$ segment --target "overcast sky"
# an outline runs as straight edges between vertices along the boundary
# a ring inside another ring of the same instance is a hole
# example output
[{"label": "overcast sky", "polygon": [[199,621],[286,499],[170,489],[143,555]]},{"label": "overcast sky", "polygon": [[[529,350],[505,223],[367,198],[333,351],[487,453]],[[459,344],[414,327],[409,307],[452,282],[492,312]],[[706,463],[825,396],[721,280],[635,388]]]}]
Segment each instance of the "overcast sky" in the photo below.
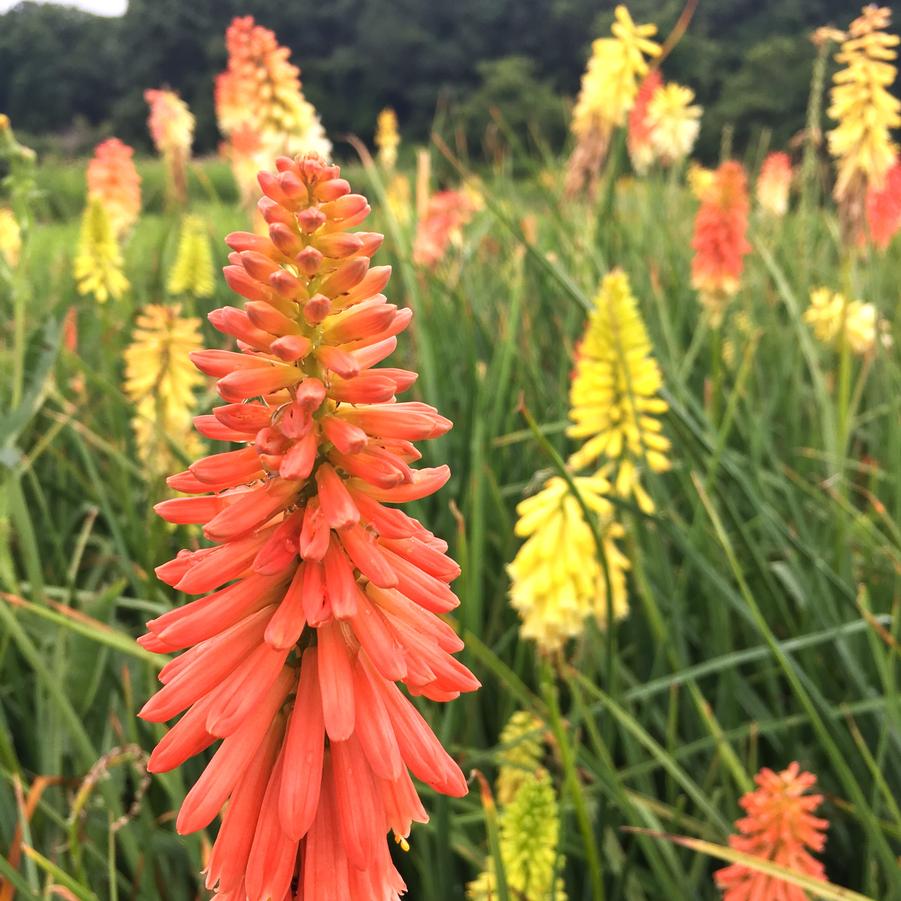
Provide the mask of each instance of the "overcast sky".
[{"label": "overcast sky", "polygon": [[[72,6],[97,14],[111,16],[118,16],[124,14],[127,4],[127,0],[52,0],[59,5]],[[5,12],[17,4],[21,0],[0,0],[0,13]],[[48,0],[38,0],[38,2],[48,2]]]}]

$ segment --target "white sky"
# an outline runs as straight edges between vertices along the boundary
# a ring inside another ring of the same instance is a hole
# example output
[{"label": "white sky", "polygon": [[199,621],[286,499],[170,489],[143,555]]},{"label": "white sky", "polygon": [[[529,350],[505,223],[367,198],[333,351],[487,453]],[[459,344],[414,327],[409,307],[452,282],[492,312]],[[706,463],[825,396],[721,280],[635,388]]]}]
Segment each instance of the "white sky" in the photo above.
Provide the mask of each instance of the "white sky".
[{"label": "white sky", "polygon": [[[125,12],[128,0],[52,0],[59,5],[76,7],[92,13],[109,16],[119,16]],[[0,0],[0,13],[5,12],[17,4],[21,0]],[[48,2],[48,0],[38,0],[38,2]]]}]

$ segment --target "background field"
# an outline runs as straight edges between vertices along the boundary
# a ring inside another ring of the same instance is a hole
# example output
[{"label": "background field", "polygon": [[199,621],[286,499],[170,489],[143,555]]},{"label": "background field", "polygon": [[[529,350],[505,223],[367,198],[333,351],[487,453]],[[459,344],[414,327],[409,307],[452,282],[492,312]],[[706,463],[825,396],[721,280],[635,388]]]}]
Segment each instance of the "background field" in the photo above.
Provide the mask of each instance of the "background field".
[{"label": "background field", "polygon": [[[745,277],[720,335],[707,330],[690,279],[692,221],[697,205],[679,171],[634,178],[618,153],[595,203],[562,201],[563,159],[537,139],[528,152],[510,131],[508,152],[493,164],[463,164],[441,143],[431,147],[434,187],[470,182],[485,203],[438,269],[427,271],[410,260],[415,217],[389,214],[382,174],[339,144],[349,180],[374,206],[368,226],[388,236],[376,260],[394,265],[389,298],[416,311],[395,359],[422,373],[413,393],[454,421],[454,431],[423,448],[426,463],[450,462],[450,484],[415,510],[462,564],[456,622],[467,644],[463,658],[484,688],[449,705],[424,704],[424,713],[463,770],[495,778],[500,730],[514,710],[531,710],[547,725],[547,764],[561,797],[564,882],[570,899],[714,899],[713,860],[660,838],[622,831],[631,826],[725,843],[756,769],[798,761],[818,776],[831,826],[824,859],[830,881],[877,899],[901,898],[901,715],[897,692],[901,599],[901,303],[898,243],[884,253],[848,254],[828,199],[828,165],[820,150],[781,222],[753,212]],[[168,489],[136,456],[121,362],[137,309],[162,300],[177,244],[179,215],[164,211],[162,166],[141,159],[145,210],[126,246],[127,297],[101,305],[76,295],[71,272],[84,196],[84,163],[48,163],[40,167],[36,226],[13,291],[0,290],[0,872],[23,898],[46,896],[51,882],[80,898],[204,898],[198,877],[211,836],[176,837],[173,813],[201,767],[196,760],[147,784],[142,761],[164,731],[136,719],[164,660],[133,644],[145,621],[184,600],[155,579],[153,569],[198,535],[163,523],[151,509]],[[631,614],[608,634],[593,627],[558,660],[543,662],[519,635],[504,568],[517,551],[514,505],[554,470],[550,453],[572,450],[564,434],[573,353],[601,276],[615,265],[628,272],[663,372],[673,471],[650,480],[654,516],[622,504]],[[417,900],[456,901],[484,864],[494,820],[474,783],[469,797],[458,801],[423,793],[432,822],[413,831],[411,852],[395,857]],[[821,346],[801,318],[811,289],[822,284],[874,303],[893,326],[894,345],[863,361]],[[206,222],[219,267],[226,261],[225,233],[248,226],[225,163],[206,158],[192,164],[189,208]],[[199,316],[233,300],[221,276],[209,301],[177,300]],[[743,152],[754,172],[768,145],[766,135]],[[64,346],[64,318],[75,308],[77,349]],[[413,148],[404,146],[399,169],[413,181]],[[204,323],[208,346],[226,346],[221,335]],[[23,843],[44,857],[11,858]],[[211,388],[197,403],[205,412],[216,397]]]}]

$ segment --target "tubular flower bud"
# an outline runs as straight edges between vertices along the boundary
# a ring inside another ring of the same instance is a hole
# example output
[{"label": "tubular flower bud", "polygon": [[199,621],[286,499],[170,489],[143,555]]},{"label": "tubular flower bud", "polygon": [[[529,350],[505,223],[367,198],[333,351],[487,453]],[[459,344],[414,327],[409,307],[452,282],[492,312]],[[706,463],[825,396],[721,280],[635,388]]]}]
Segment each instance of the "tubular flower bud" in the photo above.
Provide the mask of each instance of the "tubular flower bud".
[{"label": "tubular flower bud", "polygon": [[875,305],[858,300],[849,301],[841,294],[822,287],[811,292],[810,305],[802,318],[811,325],[818,340],[825,344],[830,344],[840,348],[846,342],[853,353],[860,355],[870,354],[875,349],[877,337],[881,335],[884,344],[891,344],[887,321],[880,320]]},{"label": "tubular flower bud", "polygon": [[[591,529],[585,519],[581,507],[562,478],[556,477],[550,479],[539,493],[523,501],[517,506],[518,520],[514,533],[526,540],[507,569],[511,580],[510,601],[523,620],[521,635],[536,641],[541,649],[549,653],[559,650],[568,639],[582,633],[586,619],[592,615],[603,629],[608,625],[608,596],[606,582]],[[575,485],[585,504],[595,517],[601,534],[612,590],[609,602],[614,618],[624,617],[628,612],[625,572],[630,565],[614,541],[623,534],[621,527],[612,520],[613,506],[605,497],[611,486],[603,476],[574,478]]]},{"label": "tubular flower bud", "polygon": [[793,173],[789,155],[783,152],[772,152],[767,156],[762,165],[756,184],[755,191],[757,202],[764,211],[772,216],[781,217],[787,212],[789,196]]},{"label": "tubular flower bud", "polygon": [[713,326],[718,327],[722,323],[725,307],[738,290],[745,256],[751,249],[746,239],[748,212],[748,201],[745,172],[741,164],[733,160],[721,164],[715,172],[712,183],[703,195],[696,218],[692,246],[695,252],[692,262],[692,285],[699,293],[701,303],[708,311]]},{"label": "tubular flower bud", "polygon": [[225,148],[245,202],[250,203],[260,194],[255,182],[256,173],[277,154],[314,152],[328,158],[332,150],[316,111],[302,93],[299,68],[290,63],[290,50],[279,45],[274,32],[256,24],[252,16],[234,18],[226,32],[225,40],[228,53],[228,68],[216,77],[215,104],[219,129],[228,140]]},{"label": "tubular flower bud", "polygon": [[425,215],[418,223],[413,249],[413,260],[418,264],[429,267],[434,267],[442,260],[451,244],[459,244],[462,240],[463,228],[481,206],[482,199],[464,190],[455,191],[450,190],[440,192],[429,198]]},{"label": "tubular flower bud", "polygon": [[655,154],[651,139],[651,125],[648,119],[648,109],[650,101],[664,84],[659,69],[653,69],[646,76],[639,87],[634,104],[629,113],[628,122],[627,147],[633,167],[638,174],[645,174],[655,160]]},{"label": "tubular flower bud", "polygon": [[393,170],[397,159],[397,150],[400,143],[400,138],[396,113],[392,108],[385,108],[378,114],[375,138],[375,143],[378,149],[379,161],[386,170]]},{"label": "tubular flower bud", "polygon": [[618,5],[615,10],[615,19],[612,29],[613,37],[596,39],[592,46],[592,54],[582,78],[580,93],[572,115],[571,128],[577,143],[569,161],[566,182],[566,193],[575,197],[586,185],[592,191],[605,158],[614,129],[623,126],[636,98],[639,80],[648,74],[648,65],[645,57],[656,58],[661,52],[660,46],[651,39],[657,30],[656,25],[635,25],[625,5]]},{"label": "tubular flower bud", "polygon": [[189,215],[184,218],[175,262],[169,276],[167,287],[168,293],[173,295],[186,294],[198,298],[211,297],[214,292],[215,285],[211,247],[205,223],[197,216]]},{"label": "tubular flower bud", "polygon": [[655,472],[665,472],[670,466],[667,455],[670,446],[657,417],[669,408],[659,395],[663,378],[652,354],[652,347],[626,275],[622,270],[615,270],[604,277],[581,345],[570,390],[571,424],[566,434],[586,441],[570,458],[570,466],[578,470],[601,459],[606,474],[612,474],[616,493],[623,497],[633,497],[643,511],[652,512],[655,506],[640,484],[640,470],[645,467]]},{"label": "tubular flower bud", "polygon": [[868,190],[866,200],[866,211],[869,237],[877,248],[885,250],[901,226],[901,161],[896,160],[886,174],[883,186],[879,189],[872,187]]},{"label": "tubular flower bud", "polygon": [[846,236],[858,240],[864,224],[864,201],[869,187],[881,188],[885,177],[895,158],[890,132],[901,125],[901,103],[890,91],[896,76],[895,58],[899,37],[886,32],[891,16],[890,9],[872,4],[863,8],[861,15],[853,21],[835,59],[844,67],[835,73],[828,115],[838,123],[827,135],[829,149],[837,164],[837,176],[833,193],[840,206]]},{"label": "tubular flower bud", "polygon": [[513,800],[522,784],[535,775],[544,756],[543,735],[545,728],[541,720],[532,714],[522,711],[517,711],[511,717],[500,734],[499,743],[500,747],[498,755],[499,769],[497,780],[497,794],[499,803],[504,807]]},{"label": "tubular flower bud", "polygon": [[177,461],[171,445],[183,445],[189,454],[198,454],[202,446],[191,430],[195,390],[202,385],[203,379],[188,360],[188,354],[201,347],[200,320],[194,317],[183,317],[180,306],[147,305],[137,317],[131,343],[125,351],[125,392],[136,408],[132,423],[140,459],[156,473],[163,472]]},{"label": "tubular flower bud", "polygon": [[[739,835],[730,836],[729,844],[733,849],[771,862],[818,880],[826,881],[824,866],[809,852],[821,852],[825,845],[828,821],[813,815],[824,799],[822,795],[807,793],[816,783],[816,777],[808,772],[801,772],[798,762],[792,762],[787,769],[777,773],[764,766],[754,778],[757,788],[743,796],[739,802],[747,815],[735,822]],[[715,882],[723,893],[723,901],[740,901],[751,898],[779,898],[785,901],[806,901],[808,895],[804,890],[783,880],[736,863],[714,872]]]},{"label": "tubular flower bud", "polygon": [[650,140],[655,155],[664,166],[675,164],[686,158],[692,151],[699,132],[702,110],[700,106],[693,104],[694,93],[690,88],[674,83],[670,83],[663,86],[653,94],[648,104],[647,113],[647,122],[650,128]]},{"label": "tubular flower bud", "polygon": [[21,233],[18,223],[11,209],[5,208],[0,208],[0,256],[10,268],[14,269],[18,264],[21,248]]},{"label": "tubular flower bud", "polygon": [[130,288],[129,283],[123,272],[123,259],[108,214],[100,199],[95,196],[89,198],[82,218],[78,248],[73,265],[73,272],[78,293],[82,295],[93,295],[97,301],[103,303],[110,299],[118,299]]},{"label": "tubular flower bud", "polygon": [[[441,540],[390,504],[426,497],[447,481],[448,468],[413,470],[413,441],[443,434],[451,424],[425,403],[397,403],[394,397],[412,382],[403,370],[373,367],[389,354],[408,319],[381,295],[389,273],[359,253],[378,243],[368,234],[347,231],[365,218],[369,205],[339,177],[339,169],[313,154],[276,160],[277,172],[259,175],[270,237],[235,232],[225,239],[233,249],[230,283],[249,299],[242,310],[227,307],[209,317],[219,330],[239,337],[239,352],[207,351],[191,355],[198,368],[214,376],[226,404],[198,421],[198,428],[244,444],[239,450],[203,457],[168,482],[191,497],[164,502],[156,509],[171,522],[199,522],[213,546],[182,553],[157,571],[166,582],[193,595],[214,592],[149,622],[143,646],[162,652],[190,648],[161,671],[162,686],[140,715],[157,723],[187,710],[153,754],[151,770],[169,769],[221,738],[223,742],[182,806],[176,826],[182,834],[202,828],[230,801],[206,871],[206,885],[224,898],[283,899],[294,884],[308,901],[395,899],[406,889],[391,861],[385,836],[407,837],[413,821],[427,820],[409,775],[445,794],[465,795],[467,781],[397,682],[416,695],[443,701],[479,687],[476,678],[450,655],[463,648],[452,629],[437,616],[459,603],[448,585],[460,573]],[[292,286],[287,299],[281,272]]]},{"label": "tubular flower bud", "polygon": [[150,89],[145,91],[144,96],[150,108],[148,127],[157,150],[165,160],[167,176],[167,193],[170,201],[183,205],[187,198],[187,165],[191,155],[195,120],[186,103],[174,91]]},{"label": "tubular flower bud", "polygon": [[87,169],[88,195],[99,199],[105,208],[117,240],[126,234],[137,220],[141,206],[141,180],[133,161],[133,149],[116,138],[111,138],[97,145]]}]

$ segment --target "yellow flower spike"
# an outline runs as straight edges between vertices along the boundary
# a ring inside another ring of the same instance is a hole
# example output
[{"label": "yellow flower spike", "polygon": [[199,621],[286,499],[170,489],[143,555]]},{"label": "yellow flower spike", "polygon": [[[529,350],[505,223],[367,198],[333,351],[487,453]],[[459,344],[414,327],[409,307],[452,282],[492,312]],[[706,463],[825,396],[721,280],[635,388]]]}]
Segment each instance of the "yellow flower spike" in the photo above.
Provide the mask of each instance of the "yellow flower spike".
[{"label": "yellow flower spike", "polygon": [[378,114],[375,138],[375,143],[379,151],[379,161],[386,170],[392,170],[396,164],[398,147],[400,143],[400,138],[396,113],[392,108],[385,108]]},{"label": "yellow flower spike", "polygon": [[686,179],[690,190],[693,196],[698,200],[703,200],[707,193],[713,186],[715,178],[715,174],[714,170],[704,167],[695,162],[691,162],[688,167],[686,174]]},{"label": "yellow flower spike", "polygon": [[[567,898],[562,879],[556,876],[562,866],[558,851],[560,824],[560,817],[558,801],[549,773],[542,770],[523,782],[510,804],[503,809],[500,815],[500,848],[507,884],[511,897],[525,901],[545,901],[552,897],[563,901]],[[484,872],[467,886],[466,897],[472,901],[494,901],[497,897],[494,865],[490,857]]]},{"label": "yellow flower spike", "polygon": [[671,165],[681,161],[691,153],[699,132],[702,108],[694,103],[695,94],[690,88],[674,83],[667,83],[654,92],[647,109],[647,123],[650,130],[650,143],[655,155],[663,165]]},{"label": "yellow flower spike", "polygon": [[118,299],[131,287],[123,272],[123,259],[114,231],[105,207],[98,197],[92,196],[88,200],[82,219],[78,249],[74,260],[73,273],[79,295],[93,295],[98,302],[105,303],[109,298]]},{"label": "yellow flower spike", "polygon": [[827,135],[830,152],[837,162],[837,177],[833,194],[842,209],[843,219],[851,237],[858,236],[863,225],[863,206],[866,193],[870,186],[879,189],[895,157],[890,130],[901,126],[901,102],[889,91],[898,71],[891,61],[897,57],[898,36],[886,33],[891,14],[888,8],[869,4],[852,24],[835,58],[844,67],[835,73],[828,116],[839,124]]},{"label": "yellow flower spike", "polygon": [[202,447],[193,429],[194,391],[204,383],[204,377],[189,360],[189,353],[202,348],[199,318],[181,316],[181,306],[147,305],[137,317],[131,343],[125,351],[125,393],[136,406],[132,423],[139,454],[144,463],[156,473],[171,470],[177,463],[170,446],[171,438],[191,457],[202,453]]},{"label": "yellow flower spike", "polygon": [[500,750],[498,754],[499,770],[497,780],[497,797],[501,806],[505,806],[512,801],[523,782],[534,777],[544,755],[543,738],[544,725],[538,717],[525,711],[517,711],[511,716],[501,733],[499,739]]},{"label": "yellow flower spike", "polygon": [[[519,518],[514,533],[527,539],[507,568],[511,580],[510,601],[523,620],[521,632],[524,638],[535,640],[543,651],[552,652],[560,649],[566,640],[583,632],[586,618],[593,616],[602,629],[607,623],[607,597],[606,582],[591,528],[584,518],[581,506],[561,477],[552,477],[539,493],[522,501],[517,507]],[[584,502],[597,518],[611,582],[611,609],[616,619],[629,613],[625,574],[630,564],[615,542],[623,534],[621,526],[612,521],[613,507],[605,496],[610,491],[610,483],[600,475],[575,478],[575,484]]]},{"label": "yellow flower spike", "polygon": [[169,294],[174,295],[186,294],[198,298],[210,297],[214,294],[215,281],[212,252],[205,223],[197,216],[189,215],[184,218],[175,262],[169,276],[167,288]]},{"label": "yellow flower spike", "polygon": [[886,347],[891,345],[887,321],[879,319],[875,305],[858,300],[849,301],[841,294],[821,286],[811,292],[810,305],[803,315],[804,321],[811,325],[815,335],[822,343],[840,347],[845,340],[852,352],[862,356],[873,352],[878,337]]},{"label": "yellow flower spike", "polygon": [[21,249],[21,233],[18,223],[11,209],[5,208],[0,208],[0,256],[12,270],[18,265]]},{"label": "yellow flower spike", "polygon": [[638,93],[639,83],[649,70],[645,57],[654,58],[660,54],[661,47],[650,39],[657,32],[656,25],[635,25],[625,6],[616,6],[612,38],[600,38],[593,42],[592,53],[583,76],[579,96],[572,115],[571,129],[578,142],[569,160],[565,190],[570,197],[577,194],[587,185],[591,191],[606,154],[613,130],[624,125]]},{"label": "yellow flower spike", "polygon": [[411,220],[413,213],[411,198],[411,185],[407,176],[399,172],[395,172],[391,177],[386,187],[386,194],[385,198],[388,209],[395,220],[402,225],[407,225]]},{"label": "yellow flower spike", "polygon": [[657,416],[667,411],[669,405],[657,395],[663,384],[660,370],[652,354],[652,347],[626,274],[621,270],[613,270],[603,280],[578,355],[576,370],[570,389],[571,425],[566,432],[570,437],[588,440],[570,457],[570,465],[577,470],[601,460],[607,464],[603,473],[614,481],[616,493],[624,498],[633,497],[642,510],[649,513],[654,509],[653,503],[640,484],[640,468],[646,467],[655,472],[665,472],[670,466],[667,454],[670,446]]}]

